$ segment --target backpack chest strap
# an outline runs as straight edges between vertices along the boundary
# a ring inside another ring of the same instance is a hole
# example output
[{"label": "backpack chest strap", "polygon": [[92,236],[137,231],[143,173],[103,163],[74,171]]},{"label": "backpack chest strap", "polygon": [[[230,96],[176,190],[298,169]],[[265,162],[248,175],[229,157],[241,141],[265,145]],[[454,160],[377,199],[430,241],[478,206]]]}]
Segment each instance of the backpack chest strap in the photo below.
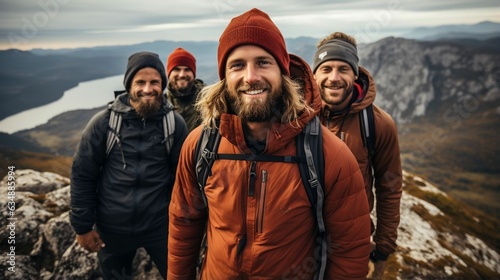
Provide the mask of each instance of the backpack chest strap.
[{"label": "backpack chest strap", "polygon": [[244,154],[219,154],[213,153],[214,159],[239,160],[251,161],[266,162],[274,162],[297,163],[302,163],[306,162],[306,158],[297,156],[276,156],[266,155]]}]

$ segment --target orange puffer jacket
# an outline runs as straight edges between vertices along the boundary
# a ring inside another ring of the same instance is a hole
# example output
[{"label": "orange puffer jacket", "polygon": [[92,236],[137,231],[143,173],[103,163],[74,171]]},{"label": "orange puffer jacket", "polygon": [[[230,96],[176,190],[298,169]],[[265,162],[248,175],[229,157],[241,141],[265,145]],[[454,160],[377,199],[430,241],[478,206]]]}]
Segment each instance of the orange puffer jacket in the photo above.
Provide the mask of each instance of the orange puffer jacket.
[{"label": "orange puffer jacket", "polygon": [[[204,189],[208,203],[208,209],[204,206],[196,178],[194,152],[203,127],[198,127],[186,139],[181,152],[176,180],[171,200],[168,249],[168,279],[194,279],[201,240],[206,228],[208,249],[201,273],[201,279],[313,279],[318,256],[316,239],[315,218],[303,184],[297,164],[277,162],[259,162],[224,160],[216,160]],[[370,221],[368,205],[362,175],[355,159],[348,147],[323,126],[322,128],[325,163],[325,197],[323,214],[328,242],[328,260],[325,279],[365,279],[367,273],[370,236]],[[246,145],[241,121],[236,115],[222,114],[220,121],[220,132],[222,136],[218,152],[228,154],[252,154]],[[268,135],[266,148],[263,154],[280,156],[296,154],[295,137],[303,130],[287,124],[275,123]],[[309,68],[303,60],[291,55],[291,77],[302,75],[306,101],[317,113],[321,106],[321,99]],[[302,127],[317,114],[302,113],[298,121]],[[256,175],[253,196],[249,192],[250,174],[253,170]]]}]

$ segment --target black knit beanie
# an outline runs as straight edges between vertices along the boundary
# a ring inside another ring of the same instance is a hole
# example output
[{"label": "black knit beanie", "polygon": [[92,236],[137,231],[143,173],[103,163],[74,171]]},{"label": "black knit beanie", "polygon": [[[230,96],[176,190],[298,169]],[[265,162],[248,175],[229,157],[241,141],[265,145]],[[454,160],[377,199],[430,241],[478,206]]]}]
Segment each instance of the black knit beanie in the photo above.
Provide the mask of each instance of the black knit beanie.
[{"label": "black knit beanie", "polygon": [[323,62],[331,60],[339,60],[348,63],[351,67],[357,77],[359,74],[359,69],[358,65],[359,59],[357,55],[357,48],[352,44],[342,40],[338,39],[332,39],[327,42],[323,45],[319,47],[316,51],[314,58],[313,67],[312,69],[314,74],[317,69]]},{"label": "black knit beanie", "polygon": [[125,72],[123,84],[128,93],[133,78],[138,71],[144,68],[149,67],[156,69],[159,73],[161,77],[162,81],[162,93],[165,89],[167,84],[165,69],[163,64],[158,55],[158,54],[150,52],[142,51],[133,54],[129,57],[126,72]]}]

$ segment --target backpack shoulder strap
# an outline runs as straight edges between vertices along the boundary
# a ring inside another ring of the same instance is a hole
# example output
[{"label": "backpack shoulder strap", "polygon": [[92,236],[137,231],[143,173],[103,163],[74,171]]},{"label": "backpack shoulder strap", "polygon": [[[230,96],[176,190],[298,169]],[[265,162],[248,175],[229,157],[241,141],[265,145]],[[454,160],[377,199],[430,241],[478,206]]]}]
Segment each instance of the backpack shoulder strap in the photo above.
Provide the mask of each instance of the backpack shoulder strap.
[{"label": "backpack shoulder strap", "polygon": [[163,116],[162,120],[163,124],[164,139],[163,142],[165,145],[167,153],[170,154],[174,142],[175,126],[175,118],[173,110],[169,110],[169,112]]},{"label": "backpack shoulder strap", "polygon": [[[205,185],[208,177],[212,174],[211,169],[213,164],[216,159],[221,136],[217,127],[218,126],[218,122],[215,128],[204,127],[196,146],[194,155],[196,176],[199,190],[205,206],[208,207],[207,199],[204,190]],[[199,257],[196,265],[197,275],[199,275],[206,256],[207,246],[207,242],[206,231],[202,239]]]},{"label": "backpack shoulder strap", "polygon": [[108,156],[111,150],[115,143],[120,142],[120,137],[119,133],[121,128],[122,118],[121,114],[113,110],[112,111],[109,104],[108,108],[110,111],[110,116],[108,126],[109,126],[107,135],[106,148],[106,157]]},{"label": "backpack shoulder strap", "polygon": [[[305,157],[305,164],[299,164],[302,179],[308,195],[311,205],[315,206],[319,204],[323,204],[324,167],[324,161],[322,148],[323,148],[322,144],[321,125],[318,117],[315,117],[312,121],[308,123],[301,134],[296,138],[297,144],[297,157]],[[321,222],[320,227],[325,228],[321,217]],[[323,215],[320,211],[319,215]],[[318,210],[317,206],[316,208],[316,212]]]},{"label": "backpack shoulder strap", "polygon": [[370,165],[373,165],[373,159],[375,155],[375,142],[376,138],[375,129],[375,124],[374,117],[373,106],[372,104],[360,111],[360,127],[364,145],[367,146]]},{"label": "backpack shoulder strap", "polygon": [[326,271],[327,253],[327,244],[325,234],[325,228],[323,216],[324,190],[323,191],[324,181],[324,165],[323,146],[321,130],[321,124],[317,115],[312,121],[308,123],[301,134],[296,138],[297,144],[297,157],[305,156],[307,164],[299,163],[299,168],[305,189],[314,212],[318,229],[318,233],[321,252],[320,259],[321,257],[320,265],[317,270],[315,279],[323,279]]},{"label": "backpack shoulder strap", "polygon": [[197,143],[195,150],[195,168],[198,184],[199,189],[200,189],[205,206],[209,206],[208,205],[204,191],[204,187],[206,183],[208,177],[211,176],[211,169],[216,157],[219,145],[221,138],[218,128],[211,128],[205,127],[202,132],[200,138]]}]

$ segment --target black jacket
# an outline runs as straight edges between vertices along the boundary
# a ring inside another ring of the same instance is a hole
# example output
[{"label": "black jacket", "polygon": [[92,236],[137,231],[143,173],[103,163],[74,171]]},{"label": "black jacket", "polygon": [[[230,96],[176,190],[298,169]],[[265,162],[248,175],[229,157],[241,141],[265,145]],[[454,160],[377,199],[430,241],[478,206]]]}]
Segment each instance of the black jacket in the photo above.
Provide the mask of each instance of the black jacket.
[{"label": "black jacket", "polygon": [[71,176],[71,205],[70,220],[76,234],[82,234],[90,231],[95,224],[99,230],[122,234],[139,234],[156,230],[165,230],[168,220],[168,207],[180,150],[187,133],[185,122],[179,114],[175,113],[175,130],[174,143],[171,154],[167,155],[164,143],[162,117],[168,110],[172,110],[172,105],[164,98],[162,107],[156,115],[145,120],[141,119],[130,105],[128,94],[121,94],[111,105],[111,109],[122,113],[123,120],[120,133],[121,147],[116,143],[106,159],[106,142],[109,125],[110,110],[106,109],[96,114],[90,121],[84,131],[73,161]]},{"label": "black jacket", "polygon": [[176,111],[183,117],[185,121],[189,131],[191,131],[202,123],[199,114],[196,109],[194,105],[197,100],[198,94],[202,89],[205,85],[203,81],[199,79],[195,79],[193,86],[189,94],[183,94],[179,93],[172,89],[171,83],[168,84],[166,93],[169,101],[173,104]]}]

